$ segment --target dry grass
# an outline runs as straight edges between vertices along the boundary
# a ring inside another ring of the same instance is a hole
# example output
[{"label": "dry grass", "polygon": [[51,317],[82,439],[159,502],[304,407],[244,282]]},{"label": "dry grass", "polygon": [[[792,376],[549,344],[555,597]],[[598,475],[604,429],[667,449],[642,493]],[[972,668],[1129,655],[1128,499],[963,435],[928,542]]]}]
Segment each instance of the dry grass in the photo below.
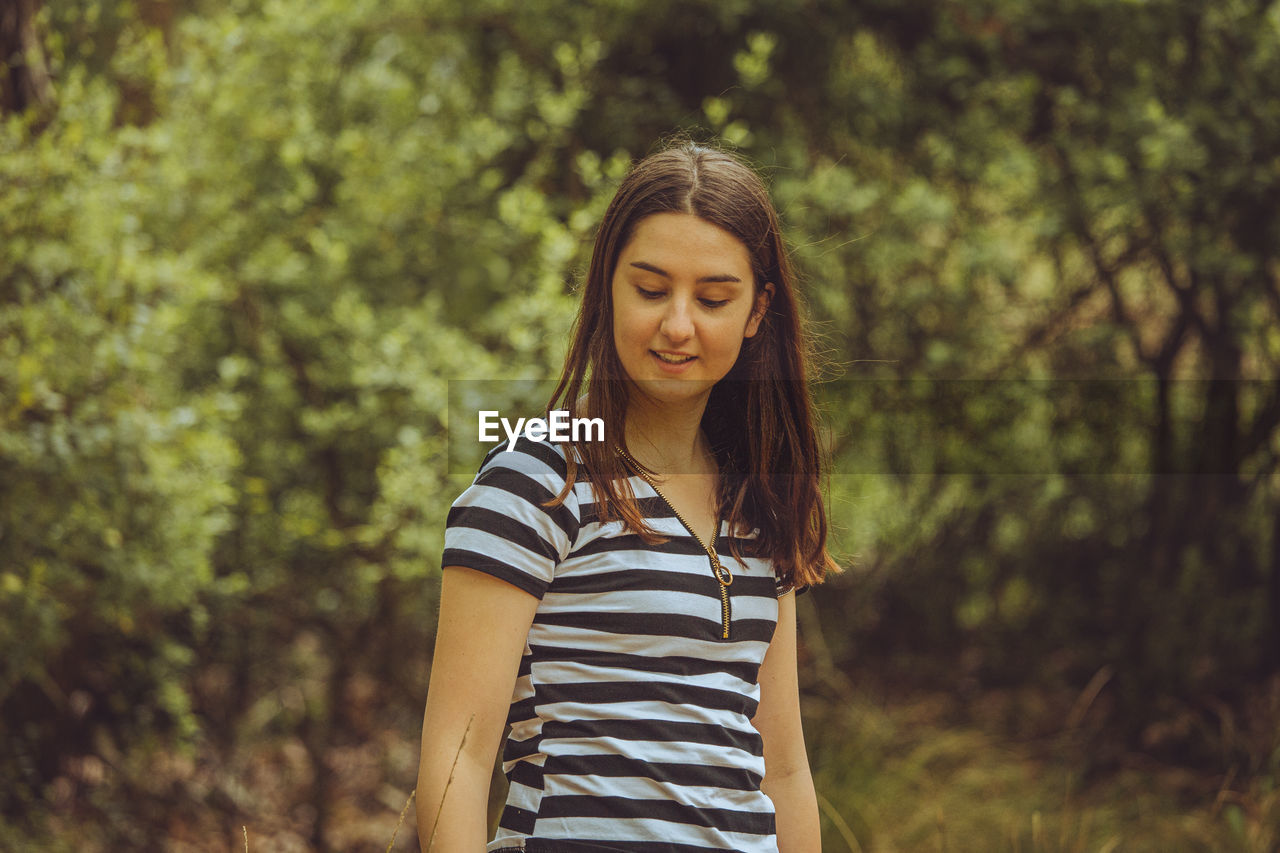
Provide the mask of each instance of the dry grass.
[{"label": "dry grass", "polygon": [[1273,778],[1262,776],[1240,784],[1231,776],[1214,781],[1137,756],[1129,757],[1118,770],[1090,782],[1081,778],[1082,755],[1044,749],[1045,743],[1003,739],[975,729],[937,724],[930,708],[900,708],[890,711],[835,703],[808,707],[811,728],[822,727],[828,734],[826,742],[842,744],[838,750],[819,754],[813,766],[825,823],[826,849],[870,853],[1014,851],[1018,853],[1169,853],[1209,851],[1225,853],[1276,853],[1280,848],[1280,793]]},{"label": "dry grass", "polygon": [[469,719],[458,748],[452,761],[449,775],[441,795],[441,800],[433,820],[431,832],[429,836],[425,853],[431,853],[439,826],[439,821],[448,792],[452,784],[458,761],[464,748],[473,722],[475,718],[473,714]]},{"label": "dry grass", "polygon": [[416,795],[416,787],[410,793],[401,812],[398,822],[386,849],[386,853],[390,853],[394,845],[400,829],[411,805]]},{"label": "dry grass", "polygon": [[[808,691],[805,711],[827,850],[842,853],[956,853],[1002,851],[1021,853],[1168,853],[1274,853],[1280,849],[1280,784],[1266,773],[1211,776],[1161,764],[1140,755],[1127,756],[1096,777],[1085,778],[1087,741],[1066,732],[1011,735],[959,724],[944,701],[920,698],[877,704],[853,690],[818,698]],[[152,849],[186,853],[242,848],[248,853],[285,853],[309,850],[314,818],[307,805],[314,780],[300,745],[287,736],[269,742],[245,743],[225,761],[203,753],[189,755],[103,752],[105,768],[76,778],[65,805],[18,828],[0,823],[0,848],[91,853],[113,849]],[[331,748],[320,766],[331,775],[326,840],[330,848],[365,852],[416,849],[416,839],[399,835],[417,798],[409,783],[417,771],[418,722],[407,716],[383,721],[358,745]]]}]

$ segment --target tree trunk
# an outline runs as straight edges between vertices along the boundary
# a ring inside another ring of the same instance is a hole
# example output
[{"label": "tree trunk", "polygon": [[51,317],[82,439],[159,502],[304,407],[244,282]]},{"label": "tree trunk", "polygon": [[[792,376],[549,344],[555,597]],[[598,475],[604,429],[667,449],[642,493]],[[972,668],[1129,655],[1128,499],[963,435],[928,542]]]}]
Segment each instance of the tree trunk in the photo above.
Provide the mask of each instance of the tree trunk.
[{"label": "tree trunk", "polygon": [[7,0],[0,7],[0,59],[3,63],[3,72],[0,76],[0,113],[19,113],[33,107],[42,107],[52,104],[54,95],[52,82],[45,59],[43,48],[36,31],[36,20],[42,0]]},{"label": "tree trunk", "polygon": [[1271,561],[1269,579],[1269,623],[1271,640],[1265,662],[1271,674],[1280,673],[1280,515],[1277,515],[1273,523],[1271,550]]}]

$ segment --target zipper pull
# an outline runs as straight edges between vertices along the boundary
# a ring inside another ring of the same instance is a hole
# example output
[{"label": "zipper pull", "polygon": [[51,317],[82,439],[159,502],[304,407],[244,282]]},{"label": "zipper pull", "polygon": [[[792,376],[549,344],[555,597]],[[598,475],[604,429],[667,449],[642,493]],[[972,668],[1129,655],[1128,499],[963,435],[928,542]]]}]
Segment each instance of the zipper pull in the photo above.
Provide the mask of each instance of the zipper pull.
[{"label": "zipper pull", "polygon": [[709,547],[708,551],[712,561],[713,570],[717,579],[722,586],[726,587],[732,584],[733,580],[733,576],[731,572],[723,566],[718,555],[715,551],[713,547]]}]

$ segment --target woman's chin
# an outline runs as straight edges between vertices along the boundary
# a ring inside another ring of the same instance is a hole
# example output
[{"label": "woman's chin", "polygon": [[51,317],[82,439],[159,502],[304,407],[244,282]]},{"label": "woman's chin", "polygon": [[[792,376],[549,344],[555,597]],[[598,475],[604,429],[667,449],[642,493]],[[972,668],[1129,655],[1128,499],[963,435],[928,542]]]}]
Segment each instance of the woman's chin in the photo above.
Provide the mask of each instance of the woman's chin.
[{"label": "woman's chin", "polygon": [[692,405],[705,402],[714,383],[692,378],[650,377],[639,380],[633,380],[634,389],[647,400],[657,404],[670,405]]}]

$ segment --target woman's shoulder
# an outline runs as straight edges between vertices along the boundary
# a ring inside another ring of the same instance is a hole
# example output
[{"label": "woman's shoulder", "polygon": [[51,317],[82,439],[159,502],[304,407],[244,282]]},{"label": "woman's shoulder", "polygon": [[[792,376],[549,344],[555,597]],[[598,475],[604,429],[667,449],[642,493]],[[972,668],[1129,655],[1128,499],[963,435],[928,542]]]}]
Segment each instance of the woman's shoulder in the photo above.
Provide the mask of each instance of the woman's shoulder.
[{"label": "woman's shoulder", "polygon": [[532,441],[521,436],[515,442],[504,440],[494,447],[485,457],[477,474],[477,481],[495,472],[514,471],[536,479],[541,482],[554,481],[562,485],[567,477],[567,463],[566,450],[558,443]]},{"label": "woman's shoulder", "polygon": [[509,532],[516,527],[556,540],[556,551],[566,542],[573,542],[581,525],[580,510],[574,489],[570,489],[561,497],[566,481],[566,463],[563,450],[547,444],[520,440],[512,447],[503,441],[487,454],[471,484],[454,499],[447,520],[447,529],[470,526]]}]

